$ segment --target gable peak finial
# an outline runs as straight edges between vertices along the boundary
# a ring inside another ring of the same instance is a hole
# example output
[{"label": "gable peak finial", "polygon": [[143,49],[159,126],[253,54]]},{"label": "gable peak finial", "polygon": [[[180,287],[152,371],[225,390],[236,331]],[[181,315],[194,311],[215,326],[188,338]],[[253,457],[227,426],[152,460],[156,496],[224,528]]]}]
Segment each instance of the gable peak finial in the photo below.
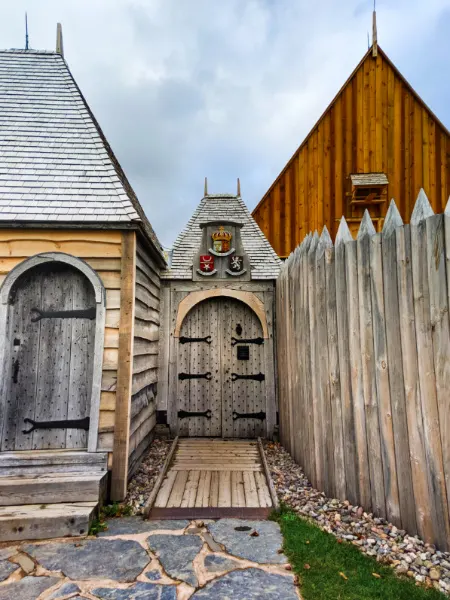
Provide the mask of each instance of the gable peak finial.
[{"label": "gable peak finial", "polygon": [[56,53],[60,54],[64,59],[63,38],[62,31],[62,27],[61,23],[57,23],[57,27],[56,48]]},{"label": "gable peak finial", "polygon": [[27,12],[25,12],[25,50],[29,50],[29,42],[28,27]]},{"label": "gable peak finial", "polygon": [[241,197],[241,193],[240,180],[241,179],[237,178],[237,197]]},{"label": "gable peak finial", "polygon": [[372,55],[375,59],[376,58],[378,54],[377,33],[377,29],[376,8],[376,0],[374,0],[373,13],[373,20],[372,41]]},{"label": "gable peak finial", "polygon": [[208,195],[208,186],[207,177],[205,177],[204,186],[204,197],[207,197]]}]

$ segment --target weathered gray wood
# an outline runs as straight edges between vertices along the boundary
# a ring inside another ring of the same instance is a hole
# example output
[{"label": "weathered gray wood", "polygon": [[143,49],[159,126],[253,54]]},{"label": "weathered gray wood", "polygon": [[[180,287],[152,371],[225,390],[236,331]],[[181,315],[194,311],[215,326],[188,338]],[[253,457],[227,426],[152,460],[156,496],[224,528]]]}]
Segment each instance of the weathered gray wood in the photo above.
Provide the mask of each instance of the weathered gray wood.
[{"label": "weathered gray wood", "polygon": [[106,473],[87,473],[59,473],[29,474],[25,476],[0,477],[0,506],[8,506],[32,504],[38,504],[80,502],[98,502],[102,481],[106,479]]},{"label": "weathered gray wood", "polygon": [[145,517],[148,517],[152,507],[155,501],[162,484],[167,474],[167,472],[171,463],[176,449],[178,445],[179,438],[176,436],[172,444],[169,452],[161,468],[160,472],[150,495],[144,505],[142,511]]},{"label": "weathered gray wood", "polygon": [[335,249],[329,246],[325,250],[325,268],[327,303],[326,301],[329,364],[330,398],[332,420],[333,442],[332,448],[335,474],[334,478],[335,486],[335,497],[346,500],[346,476],[344,458],[344,446],[341,393],[339,360],[336,303],[335,255]]},{"label": "weathered gray wood", "polygon": [[368,454],[368,462],[372,511],[386,519],[385,496],[379,423],[379,412],[375,372],[375,363],[371,293],[370,252],[370,239],[376,232],[367,210],[366,210],[357,236],[357,260],[358,286],[362,374],[364,397],[364,406]]},{"label": "weathered gray wood", "polygon": [[389,381],[389,368],[387,350],[385,309],[383,283],[383,267],[381,243],[381,233],[371,237],[370,244],[371,286],[372,310],[374,340],[375,380],[379,405],[379,419],[381,450],[383,459],[382,463],[384,478],[384,487],[386,499],[386,512],[388,520],[394,523],[400,523],[400,510],[395,451],[391,399]]},{"label": "weathered gray wood", "polygon": [[94,517],[98,503],[94,502],[77,502],[79,503],[41,504],[4,507],[0,507],[0,541],[15,541],[35,539],[45,539],[72,536],[87,535],[91,521]]},{"label": "weathered gray wood", "polygon": [[415,325],[412,271],[412,261],[410,225],[396,229],[397,268],[399,292],[400,329],[402,345],[403,373],[404,377],[405,393],[412,478],[414,493],[417,527],[419,535],[427,541],[435,540],[435,525],[434,512],[429,510],[433,503],[433,483],[427,465],[426,441],[424,429],[418,371],[416,329]]},{"label": "weathered gray wood", "polygon": [[426,219],[425,223],[426,229],[426,238],[428,262],[428,280],[430,295],[430,311],[431,333],[433,345],[434,361],[434,368],[436,379],[436,389],[443,458],[444,471],[447,491],[447,500],[450,509],[450,412],[449,408],[450,378],[450,337],[449,314],[448,285],[446,269],[444,220],[444,215],[435,215]]},{"label": "weathered gray wood", "polygon": [[434,493],[433,513],[435,521],[436,544],[445,549],[450,538],[447,498],[440,432],[434,365],[433,345],[431,331],[430,298],[428,276],[428,265],[425,218],[431,215],[432,211],[425,194],[420,194],[416,203],[411,220],[412,273],[414,298],[414,308],[416,327],[418,365],[422,410],[424,426],[424,436],[428,467]]},{"label": "weathered gray wood", "polygon": [[349,343],[349,326],[348,319],[346,261],[346,246],[352,239],[348,226],[344,218],[342,218],[339,227],[335,243],[335,265],[336,299],[339,359],[342,407],[343,434],[344,440],[344,457],[346,477],[347,497],[352,504],[359,504],[359,491],[357,467],[354,413],[351,385],[351,369]]},{"label": "weathered gray wood", "polygon": [[278,498],[273,482],[271,478],[270,472],[265,454],[264,449],[262,445],[261,438],[258,437],[258,445],[259,451],[264,473],[266,478],[266,481],[268,486],[273,508],[276,510],[279,508],[279,502]]}]

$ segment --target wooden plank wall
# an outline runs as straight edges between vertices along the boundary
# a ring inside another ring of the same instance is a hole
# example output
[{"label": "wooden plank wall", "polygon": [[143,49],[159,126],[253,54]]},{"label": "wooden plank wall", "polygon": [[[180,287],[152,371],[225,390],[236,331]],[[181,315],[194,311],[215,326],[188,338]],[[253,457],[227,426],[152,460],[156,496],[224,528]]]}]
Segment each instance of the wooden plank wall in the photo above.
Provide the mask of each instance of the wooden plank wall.
[{"label": "wooden plank wall", "polygon": [[[420,188],[424,188],[436,213],[442,212],[450,194],[450,134],[418,97],[383,52],[379,50],[377,59],[368,54],[277,178],[254,211],[253,216],[280,257],[287,257],[309,231],[321,230],[325,224],[334,240],[341,216],[346,214],[346,193],[351,190],[349,173],[366,172],[384,172],[389,179],[388,198],[394,197],[403,220],[409,222],[415,200]],[[387,210],[387,204],[382,211],[383,217]]]},{"label": "wooden plank wall", "polygon": [[151,441],[154,427],[156,423],[156,402],[158,371],[159,336],[160,314],[160,283],[159,268],[143,244],[138,241],[137,246],[136,265],[135,300],[134,341],[131,411],[129,453],[129,473],[133,472],[139,464],[139,460]]},{"label": "wooden plank wall", "polygon": [[395,202],[391,203],[381,234],[376,232],[368,212],[364,214],[357,240],[353,240],[346,221],[342,218],[334,247],[326,227],[320,237],[308,235],[285,263],[277,283],[277,344],[279,384],[280,430],[282,443],[304,468],[313,485],[331,497],[346,499],[414,534],[418,534],[441,549],[450,550],[450,413],[447,406],[450,383],[450,202],[444,214],[435,215],[425,193],[421,190],[411,217],[411,224],[404,225]]},{"label": "wooden plank wall", "polygon": [[83,259],[98,273],[106,289],[106,313],[105,340],[99,430],[99,450],[112,452],[113,442],[117,373],[117,364],[119,337],[121,250],[121,231],[58,230],[44,229],[35,230],[21,229],[0,230],[0,285],[10,270],[25,259],[42,252],[63,252]]}]

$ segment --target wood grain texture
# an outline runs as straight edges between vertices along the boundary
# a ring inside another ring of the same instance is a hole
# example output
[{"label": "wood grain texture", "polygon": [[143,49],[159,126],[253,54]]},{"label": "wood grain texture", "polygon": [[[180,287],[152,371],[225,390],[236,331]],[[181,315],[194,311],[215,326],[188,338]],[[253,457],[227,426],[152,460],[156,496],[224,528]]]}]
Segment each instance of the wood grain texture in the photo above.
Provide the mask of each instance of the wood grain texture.
[{"label": "wood grain texture", "polygon": [[[347,195],[350,190],[348,177],[352,173],[384,172],[389,180],[388,197],[394,197],[404,221],[409,222],[415,199],[420,187],[424,187],[435,212],[443,212],[450,193],[450,162],[448,154],[449,132],[429,109],[404,79],[383,51],[379,50],[376,59],[368,52],[267,191],[253,212],[253,216],[279,256],[287,257],[309,232],[327,225],[334,240],[341,215],[350,216]],[[292,187],[290,180],[292,170],[299,172],[299,184]],[[382,219],[389,208],[385,202],[378,211]]]},{"label": "wood grain texture", "polygon": [[129,437],[131,406],[134,327],[134,307],[136,260],[136,234],[132,232],[122,232],[121,299],[119,337],[119,362],[117,371],[116,400],[116,412],[114,436],[113,465],[111,484],[111,499],[116,500],[123,500],[126,494],[129,452]]}]

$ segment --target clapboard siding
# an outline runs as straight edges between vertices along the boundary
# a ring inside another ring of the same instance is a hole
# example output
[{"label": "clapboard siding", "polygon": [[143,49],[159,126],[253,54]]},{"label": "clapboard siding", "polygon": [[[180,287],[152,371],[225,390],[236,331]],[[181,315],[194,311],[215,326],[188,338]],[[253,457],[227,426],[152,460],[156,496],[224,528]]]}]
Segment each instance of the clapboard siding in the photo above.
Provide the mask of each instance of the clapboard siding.
[{"label": "clapboard siding", "polygon": [[121,240],[121,232],[117,231],[57,230],[46,229],[32,230],[25,229],[0,230],[0,285],[11,270],[24,260],[36,254],[47,252],[63,252],[83,259],[98,273],[106,289],[106,314],[104,356],[99,424],[99,449],[112,452],[116,386],[117,380],[117,362],[119,338],[120,298]]},{"label": "clapboard siding", "polygon": [[132,473],[136,468],[143,453],[152,439],[152,434],[156,421],[156,385],[157,381],[160,311],[160,284],[159,269],[143,244],[138,241],[137,246],[135,288],[135,309],[132,388],[129,454],[129,472]]}]

